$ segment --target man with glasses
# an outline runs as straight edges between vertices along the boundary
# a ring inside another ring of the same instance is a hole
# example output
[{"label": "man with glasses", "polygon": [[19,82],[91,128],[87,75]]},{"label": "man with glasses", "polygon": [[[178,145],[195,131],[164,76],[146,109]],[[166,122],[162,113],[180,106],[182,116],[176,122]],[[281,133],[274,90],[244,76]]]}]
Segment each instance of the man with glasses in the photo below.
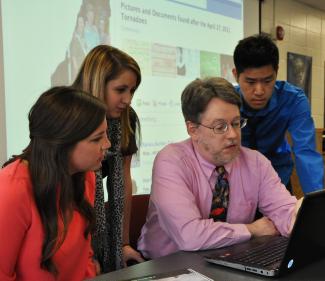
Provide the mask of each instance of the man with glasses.
[{"label": "man with glasses", "polygon": [[[191,251],[216,248],[248,240],[253,236],[272,235],[289,235],[295,218],[297,200],[284,187],[269,161],[257,151],[241,147],[241,129],[246,125],[246,119],[240,117],[241,100],[231,83],[221,78],[209,78],[202,80],[198,79],[193,81],[184,89],[181,99],[183,113],[190,138],[184,141],[168,145],[159,152],[154,162],[151,193],[147,219],[139,239],[138,248],[146,258],[155,258],[166,255],[179,250]],[[264,217],[254,221],[257,206]]]},{"label": "man with glasses", "polygon": [[322,156],[316,151],[315,142],[315,130],[308,100],[303,90],[284,81],[276,81],[279,62],[279,52],[277,47],[271,39],[264,35],[257,35],[248,37],[240,41],[234,51],[234,61],[235,67],[233,73],[239,85],[238,89],[243,101],[240,114],[248,120],[247,126],[242,130],[242,145],[259,151],[269,159],[284,185],[291,191],[290,177],[293,169],[293,161],[291,155],[291,149],[285,137],[287,130],[290,134],[293,144],[292,148],[295,159],[296,169],[303,192],[306,193],[323,188],[324,167]]}]

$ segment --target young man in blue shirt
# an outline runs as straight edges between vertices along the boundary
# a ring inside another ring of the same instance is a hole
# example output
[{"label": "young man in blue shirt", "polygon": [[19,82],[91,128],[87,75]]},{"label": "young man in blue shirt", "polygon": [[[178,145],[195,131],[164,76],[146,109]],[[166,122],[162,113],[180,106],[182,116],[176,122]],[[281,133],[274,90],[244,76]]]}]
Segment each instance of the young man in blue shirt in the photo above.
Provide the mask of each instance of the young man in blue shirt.
[{"label": "young man in blue shirt", "polygon": [[291,149],[285,137],[286,131],[290,132],[293,144],[292,148],[295,158],[296,168],[303,192],[306,193],[323,188],[324,169],[322,156],[316,151],[315,142],[315,129],[308,100],[303,90],[285,81],[276,81],[279,63],[279,52],[277,46],[267,35],[256,35],[240,40],[234,51],[234,60],[235,68],[233,72],[239,85],[237,89],[241,96],[243,101],[241,112],[242,117],[248,118],[247,126],[242,129],[242,145],[258,150],[268,158],[284,184],[290,189],[290,178],[293,168],[293,161],[291,155]]}]

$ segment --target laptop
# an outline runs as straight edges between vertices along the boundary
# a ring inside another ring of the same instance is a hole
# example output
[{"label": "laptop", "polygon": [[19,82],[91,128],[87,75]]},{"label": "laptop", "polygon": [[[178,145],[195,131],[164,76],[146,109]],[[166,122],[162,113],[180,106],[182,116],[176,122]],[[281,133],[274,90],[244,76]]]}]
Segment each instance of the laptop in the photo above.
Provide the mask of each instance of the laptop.
[{"label": "laptop", "polygon": [[279,276],[291,272],[317,260],[325,257],[325,190],[322,190],[306,194],[299,211],[291,234],[289,238],[280,236],[265,236],[254,238],[245,242],[217,249],[208,254],[204,255],[206,261],[215,264],[250,272],[266,276]]}]

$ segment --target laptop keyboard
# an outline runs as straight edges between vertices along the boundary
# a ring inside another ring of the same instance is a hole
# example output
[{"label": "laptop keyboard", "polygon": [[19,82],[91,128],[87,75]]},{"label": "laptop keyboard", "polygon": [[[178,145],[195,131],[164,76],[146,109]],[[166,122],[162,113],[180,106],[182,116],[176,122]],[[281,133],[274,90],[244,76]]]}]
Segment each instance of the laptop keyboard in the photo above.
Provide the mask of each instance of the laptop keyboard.
[{"label": "laptop keyboard", "polygon": [[271,241],[269,243],[247,250],[242,253],[235,256],[232,256],[232,260],[237,261],[241,263],[245,263],[258,265],[263,266],[267,266],[281,261],[284,255],[285,251],[287,247],[288,241],[287,239],[277,239]]}]

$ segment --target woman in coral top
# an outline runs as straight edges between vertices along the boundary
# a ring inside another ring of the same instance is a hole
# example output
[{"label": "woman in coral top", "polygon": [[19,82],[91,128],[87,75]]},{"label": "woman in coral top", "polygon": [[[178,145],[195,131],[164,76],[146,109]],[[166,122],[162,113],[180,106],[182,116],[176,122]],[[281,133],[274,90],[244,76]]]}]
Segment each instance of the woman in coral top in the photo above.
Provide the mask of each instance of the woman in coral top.
[{"label": "woman in coral top", "polygon": [[41,95],[29,112],[30,143],[20,155],[13,156],[0,171],[0,281],[25,280],[50,281],[55,280],[79,281],[96,275],[96,268],[92,260],[92,252],[90,244],[90,235],[95,224],[95,220],[93,208],[95,192],[95,176],[93,171],[99,169],[106,151],[111,145],[107,137],[106,106],[93,96],[67,87],[57,87],[49,90]]}]

